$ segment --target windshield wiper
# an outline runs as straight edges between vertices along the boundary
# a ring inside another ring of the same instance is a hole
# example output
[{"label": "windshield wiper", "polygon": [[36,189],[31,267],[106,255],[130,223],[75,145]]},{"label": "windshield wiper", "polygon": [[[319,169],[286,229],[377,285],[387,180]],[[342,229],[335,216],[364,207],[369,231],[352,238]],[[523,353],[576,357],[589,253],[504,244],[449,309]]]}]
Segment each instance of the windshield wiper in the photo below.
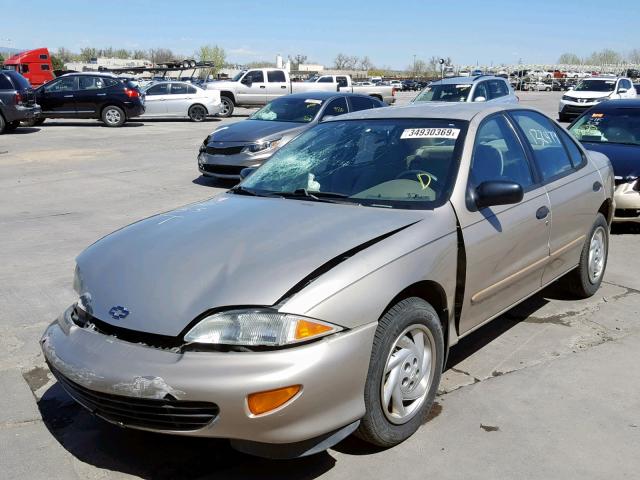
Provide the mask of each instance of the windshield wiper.
[{"label": "windshield wiper", "polygon": [[291,192],[272,192],[272,194],[287,198],[310,200],[318,202],[333,203],[355,203],[357,202],[334,200],[332,199],[349,199],[348,195],[332,192],[313,191],[311,194],[306,188],[301,188]]},{"label": "windshield wiper", "polygon": [[240,185],[237,185],[232,188],[228,191],[236,194],[252,196],[259,196],[261,195],[252,190],[247,188]]}]

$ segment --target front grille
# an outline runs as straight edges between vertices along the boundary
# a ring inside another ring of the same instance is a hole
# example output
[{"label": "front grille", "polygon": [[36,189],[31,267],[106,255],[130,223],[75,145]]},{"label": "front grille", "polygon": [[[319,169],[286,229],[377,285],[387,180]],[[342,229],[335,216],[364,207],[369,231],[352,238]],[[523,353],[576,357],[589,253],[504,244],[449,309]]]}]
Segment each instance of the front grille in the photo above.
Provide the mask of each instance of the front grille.
[{"label": "front grille", "polygon": [[94,414],[106,420],[120,425],[154,430],[177,431],[191,431],[200,429],[211,423],[219,415],[219,409],[216,404],[209,402],[183,401],[177,400],[167,394],[164,399],[148,399],[108,394],[91,390],[71,381],[50,365],[51,371],[70,396]]},{"label": "front grille", "polygon": [[226,165],[216,165],[202,164],[200,168],[206,172],[214,174],[227,175],[231,175],[240,176],[240,171],[247,167],[240,166]]},{"label": "front grille", "polygon": [[239,153],[243,150],[244,146],[219,147],[215,147],[207,146],[205,150],[207,154],[216,155],[234,155]]},{"label": "front grille", "polygon": [[615,212],[615,217],[622,218],[636,218],[640,216],[640,210],[636,209],[616,209]]},{"label": "front grille", "polygon": [[564,114],[581,114],[585,111],[593,106],[593,105],[578,106],[574,105],[565,105],[565,106],[562,112]]}]

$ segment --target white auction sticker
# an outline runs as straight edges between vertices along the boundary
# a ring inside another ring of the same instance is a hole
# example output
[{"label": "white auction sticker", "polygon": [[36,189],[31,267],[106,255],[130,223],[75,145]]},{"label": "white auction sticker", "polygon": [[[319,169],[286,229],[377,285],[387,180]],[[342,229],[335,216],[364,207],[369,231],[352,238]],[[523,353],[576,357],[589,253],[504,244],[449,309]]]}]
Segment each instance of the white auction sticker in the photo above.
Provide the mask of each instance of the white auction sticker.
[{"label": "white auction sticker", "polygon": [[400,139],[423,138],[434,138],[457,139],[461,129],[453,128],[414,128],[412,129],[405,129],[401,135]]}]

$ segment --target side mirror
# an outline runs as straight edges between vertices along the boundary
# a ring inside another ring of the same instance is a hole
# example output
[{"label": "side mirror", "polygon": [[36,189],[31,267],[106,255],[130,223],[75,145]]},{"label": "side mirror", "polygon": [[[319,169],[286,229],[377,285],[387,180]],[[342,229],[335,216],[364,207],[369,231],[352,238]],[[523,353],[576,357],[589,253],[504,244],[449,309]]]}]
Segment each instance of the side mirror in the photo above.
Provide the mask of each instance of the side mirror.
[{"label": "side mirror", "polygon": [[486,100],[487,99],[483,96],[479,96],[474,99],[474,102],[485,102]]},{"label": "side mirror", "polygon": [[255,167],[246,167],[248,168],[243,168],[240,172],[240,179],[243,180],[256,171],[258,169]]},{"label": "side mirror", "polygon": [[476,189],[476,197],[475,202],[478,208],[483,208],[492,206],[514,204],[522,201],[524,193],[521,185],[510,181],[487,181],[480,184]]},{"label": "side mirror", "polygon": [[252,84],[252,77],[250,76],[245,76],[241,81],[241,83],[247,85],[247,86],[251,86]]},{"label": "side mirror", "polygon": [[623,93],[627,93],[628,91],[629,90],[623,87],[618,89],[618,93],[623,94]]}]

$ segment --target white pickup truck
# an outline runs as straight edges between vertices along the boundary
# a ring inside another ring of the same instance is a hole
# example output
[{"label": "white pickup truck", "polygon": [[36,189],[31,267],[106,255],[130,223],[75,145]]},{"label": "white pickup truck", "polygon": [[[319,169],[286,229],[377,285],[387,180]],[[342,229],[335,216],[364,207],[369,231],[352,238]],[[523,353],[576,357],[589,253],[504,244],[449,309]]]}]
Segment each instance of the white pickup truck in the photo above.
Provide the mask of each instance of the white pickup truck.
[{"label": "white pickup truck", "polygon": [[331,91],[350,92],[369,95],[389,104],[395,103],[395,89],[389,86],[353,86],[350,75],[326,75],[316,76],[304,82],[291,82],[287,70],[272,68],[243,70],[230,80],[208,82],[205,88],[220,91],[222,109],[218,116],[229,117],[233,112],[235,106],[263,106],[278,97],[292,93],[297,93],[311,91]]}]

